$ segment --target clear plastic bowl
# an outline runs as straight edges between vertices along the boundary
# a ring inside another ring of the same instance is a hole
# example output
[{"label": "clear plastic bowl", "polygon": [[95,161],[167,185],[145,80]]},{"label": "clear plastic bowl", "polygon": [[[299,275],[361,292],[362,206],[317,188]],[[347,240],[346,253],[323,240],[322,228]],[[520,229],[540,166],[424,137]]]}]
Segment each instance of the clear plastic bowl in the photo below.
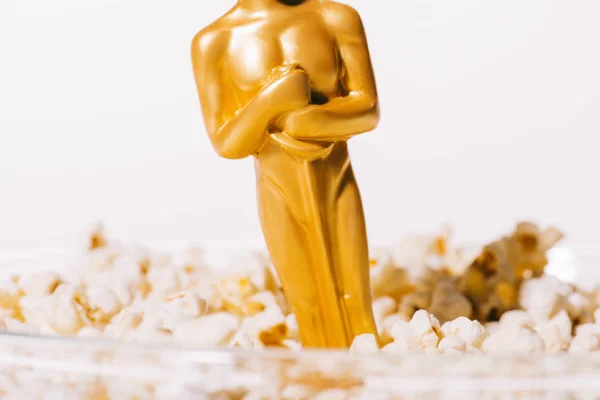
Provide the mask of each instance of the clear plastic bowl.
[{"label": "clear plastic bowl", "polygon": [[[600,399],[600,354],[522,355],[507,354],[498,356],[464,355],[358,356],[346,352],[312,351],[295,352],[274,350],[254,351],[205,349],[168,344],[128,343],[111,341],[37,336],[24,334],[0,333],[0,399],[281,399],[301,386],[315,391],[300,398],[315,398],[318,391],[322,399],[514,399]],[[550,254],[548,272],[568,281],[589,285],[600,281],[600,257],[575,257],[568,248],[556,248]],[[0,269],[5,273],[27,274],[33,269],[58,267],[65,264],[63,257],[26,257],[6,255],[0,258]],[[212,265],[225,265],[227,258],[241,251],[218,247],[206,250],[206,256]]]}]

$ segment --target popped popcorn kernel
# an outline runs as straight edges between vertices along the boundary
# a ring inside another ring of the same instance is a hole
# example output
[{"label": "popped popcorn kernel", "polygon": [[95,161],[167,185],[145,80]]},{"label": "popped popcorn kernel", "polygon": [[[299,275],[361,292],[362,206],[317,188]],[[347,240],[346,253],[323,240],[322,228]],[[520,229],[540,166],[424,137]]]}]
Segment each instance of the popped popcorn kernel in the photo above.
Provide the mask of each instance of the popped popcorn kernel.
[{"label": "popped popcorn kernel", "polygon": [[487,337],[482,344],[483,351],[487,353],[497,353],[501,352],[508,353],[526,353],[543,352],[545,348],[544,342],[541,336],[535,331],[528,327],[512,326],[507,328],[501,328],[496,332]]},{"label": "popped popcorn kernel", "polygon": [[354,338],[353,342],[350,348],[350,352],[361,354],[375,354],[379,353],[379,346],[376,339],[375,335],[369,334],[364,334],[358,336]]},{"label": "popped popcorn kernel", "polygon": [[196,294],[196,293],[188,291],[182,291],[166,297],[156,312],[162,321],[162,327],[168,330],[173,330],[178,323],[204,315],[208,310],[208,306],[207,301]]},{"label": "popped popcorn kernel", "polygon": [[444,324],[441,329],[444,337],[451,336],[458,336],[467,345],[475,347],[480,347],[487,335],[486,330],[478,321],[473,321],[465,317],[460,317]]},{"label": "popped popcorn kernel", "polygon": [[283,314],[277,306],[271,306],[261,312],[243,319],[240,330],[253,338],[259,339],[264,345],[279,345],[283,339],[287,337],[288,331],[287,325]]},{"label": "popped popcorn kernel", "polygon": [[183,322],[178,324],[174,329],[173,334],[176,340],[183,343],[187,343],[199,346],[207,346],[226,345],[236,332],[239,326],[239,322],[238,317],[232,314],[223,312],[218,312]]},{"label": "popped popcorn kernel", "polygon": [[32,296],[42,296],[52,294],[61,283],[63,283],[61,277],[57,273],[50,271],[36,272],[22,285],[23,295]]}]

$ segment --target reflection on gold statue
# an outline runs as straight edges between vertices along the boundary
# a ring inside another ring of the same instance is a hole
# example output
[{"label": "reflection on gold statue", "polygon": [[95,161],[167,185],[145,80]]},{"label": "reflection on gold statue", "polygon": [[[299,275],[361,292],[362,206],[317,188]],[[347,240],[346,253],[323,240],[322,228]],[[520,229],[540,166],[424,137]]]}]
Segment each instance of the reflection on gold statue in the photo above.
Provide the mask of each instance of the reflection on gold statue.
[{"label": "reflection on gold statue", "polygon": [[375,80],[363,26],[359,14],[352,7],[328,0],[240,0],[229,12],[196,35],[193,42],[192,55],[195,76],[206,127],[214,147],[221,156],[232,159],[255,156],[260,218],[268,249],[288,299],[297,317],[302,344],[309,347],[347,348],[357,334],[377,334],[371,308],[368,247],[361,197],[350,162],[346,141],[355,135],[374,129],[380,120]]}]

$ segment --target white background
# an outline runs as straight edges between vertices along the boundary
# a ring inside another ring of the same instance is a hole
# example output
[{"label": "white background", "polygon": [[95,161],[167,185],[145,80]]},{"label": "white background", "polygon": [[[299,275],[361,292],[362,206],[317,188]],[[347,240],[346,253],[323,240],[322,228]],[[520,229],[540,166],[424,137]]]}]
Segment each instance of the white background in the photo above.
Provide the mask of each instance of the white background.
[{"label": "white background", "polygon": [[[416,1],[348,0],[364,17],[379,85],[383,120],[378,130],[351,141],[351,152],[364,199],[371,242],[391,243],[407,232],[428,232],[450,222],[463,238],[487,238],[504,232],[521,217],[556,224],[568,232],[571,243],[594,245],[600,237],[599,143],[600,125],[600,2],[592,0]],[[229,8],[234,0],[0,0],[0,248],[71,246],[86,227],[101,219],[114,237],[145,242],[229,240],[255,241],[262,239],[256,213],[252,160],[232,161],[219,159],[211,148],[203,127],[189,61],[189,44],[195,33]]]}]

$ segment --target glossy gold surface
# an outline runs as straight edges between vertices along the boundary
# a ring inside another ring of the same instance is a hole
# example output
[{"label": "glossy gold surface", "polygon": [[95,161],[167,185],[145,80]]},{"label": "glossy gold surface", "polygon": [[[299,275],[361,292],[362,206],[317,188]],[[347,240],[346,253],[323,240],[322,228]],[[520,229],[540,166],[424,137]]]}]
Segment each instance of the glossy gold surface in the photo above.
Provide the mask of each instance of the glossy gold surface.
[{"label": "glossy gold surface", "polygon": [[308,347],[347,348],[357,334],[377,334],[371,308],[368,246],[361,198],[351,165],[346,141],[354,136],[374,129],[379,121],[377,90],[362,21],[354,8],[333,1],[323,0],[240,0],[228,13],[196,35],[192,47],[193,66],[205,124],[213,146],[220,156],[233,159],[255,156],[259,212],[266,243],[288,299],[297,317],[302,344]]}]

